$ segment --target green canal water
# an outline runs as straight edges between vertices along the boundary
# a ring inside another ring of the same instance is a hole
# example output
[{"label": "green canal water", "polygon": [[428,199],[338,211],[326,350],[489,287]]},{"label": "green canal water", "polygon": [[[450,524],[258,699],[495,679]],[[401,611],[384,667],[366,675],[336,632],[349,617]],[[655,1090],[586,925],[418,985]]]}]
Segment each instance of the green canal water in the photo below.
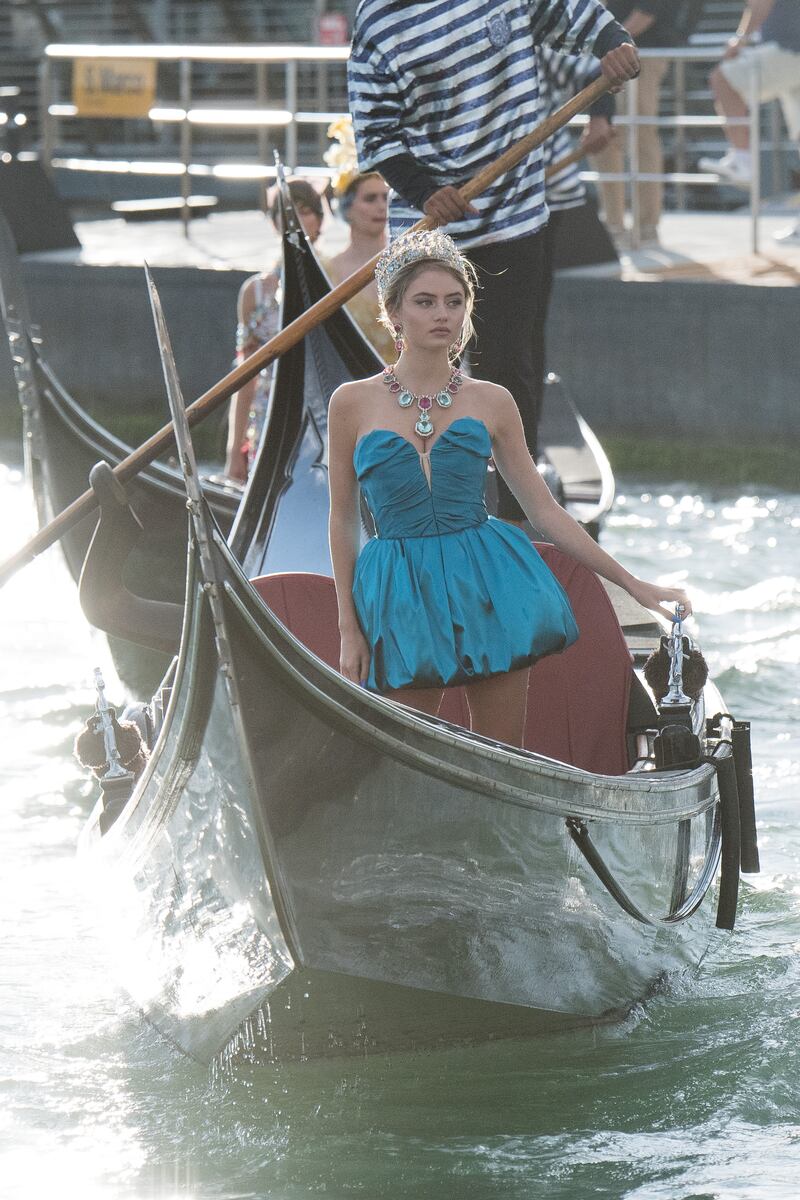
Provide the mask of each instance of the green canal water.
[{"label": "green canal water", "polygon": [[[91,703],[91,671],[100,654],[81,617],[72,584],[57,554],[49,553],[0,592],[2,754],[0,776],[0,1200],[292,1200],[309,1196],[437,1200],[584,1200],[596,1197],[642,1200],[795,1200],[800,1192],[800,568],[800,495],[750,488],[713,491],[679,483],[650,488],[625,478],[603,543],[636,572],[691,585],[703,647],[732,712],[752,720],[763,872],[743,884],[737,930],[719,938],[698,977],[680,979],[617,1025],[534,1041],[493,1044],[459,1050],[278,1067],[207,1070],[183,1058],[146,1026],[114,981],[93,911],[103,900],[85,896],[75,859],[75,842],[91,805],[91,789],[71,758],[71,742]],[[30,504],[16,464],[0,466],[1,551],[19,546],[33,524]]]}]

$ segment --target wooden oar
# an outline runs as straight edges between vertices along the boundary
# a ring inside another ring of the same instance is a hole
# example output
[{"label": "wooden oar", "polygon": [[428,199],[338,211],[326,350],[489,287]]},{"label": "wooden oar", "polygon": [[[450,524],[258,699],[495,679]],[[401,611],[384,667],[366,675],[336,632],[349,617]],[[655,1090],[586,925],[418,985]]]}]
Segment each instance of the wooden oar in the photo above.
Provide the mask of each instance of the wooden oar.
[{"label": "wooden oar", "polygon": [[[189,423],[192,427],[205,418],[265,367],[296,344],[311,330],[324,321],[364,288],[372,280],[379,255],[376,255],[249,357],[185,409]],[[589,107],[613,85],[601,75],[469,181],[459,190],[466,201],[472,200],[570,121],[576,115]],[[19,570],[60,538],[98,506],[94,493],[90,488],[65,508],[24,546],[0,565],[0,588]],[[172,445],[175,436],[171,422],[158,431],[114,468],[114,474],[122,482],[130,479]],[[413,227],[414,231],[433,228],[436,222],[426,216]]]},{"label": "wooden oar", "polygon": [[578,145],[576,148],[558,160],[550,164],[545,171],[545,179],[549,180],[570,166],[580,161],[586,156],[586,152]]}]

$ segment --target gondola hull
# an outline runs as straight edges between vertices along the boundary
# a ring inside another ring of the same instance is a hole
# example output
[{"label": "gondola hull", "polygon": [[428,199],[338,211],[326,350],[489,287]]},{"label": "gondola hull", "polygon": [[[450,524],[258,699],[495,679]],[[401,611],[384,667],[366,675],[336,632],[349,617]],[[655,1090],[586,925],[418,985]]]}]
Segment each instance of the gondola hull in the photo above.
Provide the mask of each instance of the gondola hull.
[{"label": "gondola hull", "polygon": [[[681,773],[603,777],[473,738],[457,727],[429,722],[354,688],[307,651],[266,609],[218,535],[214,541],[215,579],[194,579],[171,709],[149,769],[116,825],[100,838],[100,806],[85,838],[98,852],[135,945],[127,985],[149,1018],[188,1053],[206,1059],[253,1013],[248,1037],[278,1057],[363,1051],[365,1035],[377,1051],[522,1033],[606,1018],[646,995],[664,975],[692,966],[707,947],[714,919],[710,899],[683,922],[659,924],[676,899],[713,878],[719,853],[716,775],[710,765]],[[632,921],[600,883],[569,835],[569,819],[585,821],[610,871],[655,924]],[[220,600],[224,630],[213,620],[204,586],[211,582]]]},{"label": "gondola hull", "polygon": [[[169,705],[149,760],[121,812],[101,798],[83,837],[86,861],[99,871],[104,910],[114,914],[113,940],[124,947],[123,978],[145,1014],[185,1051],[205,1061],[238,1033],[243,1050],[286,1058],[440,1045],[608,1019],[649,994],[664,976],[693,966],[707,948],[714,924],[712,895],[722,852],[734,845],[722,837],[719,770],[709,761],[681,771],[657,770],[650,754],[628,770],[627,728],[632,658],[609,601],[593,574],[575,580],[572,603],[589,604],[590,620],[557,667],[567,689],[546,694],[575,751],[554,757],[493,743],[445,721],[430,719],[355,687],[334,670],[336,617],[323,534],[327,504],[325,398],[350,368],[336,317],[283,357],[262,448],[229,545],[200,489],[166,328],[152,283],[151,296],[191,515],[187,600],[179,660],[168,681]],[[592,704],[611,733],[584,762],[577,745]],[[736,849],[723,857],[729,925],[740,861]],[[309,275],[287,271],[287,292],[310,293]],[[730,746],[719,738],[711,749],[730,760]],[[281,605],[295,587],[301,608]]]}]

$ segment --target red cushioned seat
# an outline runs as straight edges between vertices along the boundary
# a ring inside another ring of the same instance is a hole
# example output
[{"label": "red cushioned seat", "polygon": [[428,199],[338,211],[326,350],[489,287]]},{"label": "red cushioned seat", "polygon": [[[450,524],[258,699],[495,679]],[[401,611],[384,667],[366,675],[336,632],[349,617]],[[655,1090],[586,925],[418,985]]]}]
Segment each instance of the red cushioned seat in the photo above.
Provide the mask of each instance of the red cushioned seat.
[{"label": "red cushioned seat", "polygon": [[330,577],[309,573],[298,572],[260,576],[250,581],[262,599],[278,618],[299,640],[328,665],[338,670],[339,664],[340,641],[338,627],[338,609],[334,581]]},{"label": "red cushioned seat", "polygon": [[[538,545],[539,552],[568,593],[580,631],[578,641],[561,654],[542,659],[531,671],[524,747],[584,769],[603,774],[623,774],[627,769],[626,724],[632,671],[630,654],[606,590],[596,575],[550,545]],[[333,580],[322,575],[295,573],[260,577],[251,581],[269,607],[305,645],[330,666],[338,668],[339,647],[338,614]],[[463,687],[446,691],[439,715],[455,724],[468,725],[468,714]]]}]

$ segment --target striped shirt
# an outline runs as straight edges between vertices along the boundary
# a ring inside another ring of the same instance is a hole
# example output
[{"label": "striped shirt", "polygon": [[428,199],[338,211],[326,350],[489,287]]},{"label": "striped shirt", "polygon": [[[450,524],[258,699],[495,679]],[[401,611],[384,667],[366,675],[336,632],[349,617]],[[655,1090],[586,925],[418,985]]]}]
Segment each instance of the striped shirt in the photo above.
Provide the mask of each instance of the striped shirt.
[{"label": "striped shirt", "polygon": [[[582,58],[553,51],[546,47],[537,49],[540,85],[540,105],[542,118],[550,115],[591,82],[599,73],[598,63],[589,58]],[[545,190],[547,206],[552,211],[578,207],[586,202],[586,189],[580,177],[580,164],[574,163],[546,180]],[[551,164],[556,163],[572,152],[575,144],[574,135],[566,125],[543,144],[543,163],[545,172]]]},{"label": "striped shirt", "polygon": [[[603,52],[629,39],[598,0],[361,0],[355,16],[353,41],[348,71],[349,97],[361,170],[380,170],[380,163],[400,154],[410,154],[440,186],[464,183],[535,127],[542,116],[536,46],[545,45],[577,54]],[[474,201],[479,215],[448,224],[448,231],[464,248],[506,241],[535,232],[547,222],[542,148],[533,152]],[[393,237],[419,220],[419,212],[394,193],[390,202],[390,229]]]}]

